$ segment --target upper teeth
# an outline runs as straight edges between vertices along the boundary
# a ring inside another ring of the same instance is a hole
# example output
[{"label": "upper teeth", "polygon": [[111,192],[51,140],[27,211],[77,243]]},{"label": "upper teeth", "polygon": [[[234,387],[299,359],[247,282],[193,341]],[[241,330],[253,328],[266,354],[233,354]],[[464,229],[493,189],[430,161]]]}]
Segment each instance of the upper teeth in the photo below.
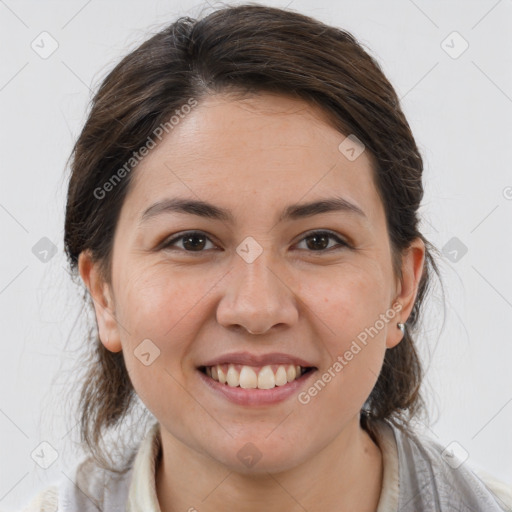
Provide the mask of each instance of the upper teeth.
[{"label": "upper teeth", "polygon": [[302,375],[303,371],[302,367],[294,365],[268,365],[264,366],[257,372],[258,369],[250,366],[229,364],[206,367],[206,374],[215,380],[223,384],[227,384],[231,387],[270,389],[276,386],[282,386],[294,380]]}]

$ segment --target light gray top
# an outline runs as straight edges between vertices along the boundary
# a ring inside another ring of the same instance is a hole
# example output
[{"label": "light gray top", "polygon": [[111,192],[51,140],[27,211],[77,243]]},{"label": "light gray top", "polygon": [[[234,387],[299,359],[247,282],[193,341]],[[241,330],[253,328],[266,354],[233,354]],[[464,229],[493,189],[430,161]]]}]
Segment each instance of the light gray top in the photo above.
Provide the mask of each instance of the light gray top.
[{"label": "light gray top", "polygon": [[[508,486],[489,475],[472,468],[467,461],[462,463],[440,444],[429,437],[415,432],[408,436],[388,422],[380,422],[375,432],[383,457],[383,483],[377,512],[512,512],[512,486]],[[121,476],[97,468],[91,459],[86,459],[77,466],[73,475],[73,482],[66,479],[40,493],[23,512],[161,512],[157,498],[155,483],[155,463],[160,450],[159,424],[155,423],[141,443],[133,464],[127,473]]]}]

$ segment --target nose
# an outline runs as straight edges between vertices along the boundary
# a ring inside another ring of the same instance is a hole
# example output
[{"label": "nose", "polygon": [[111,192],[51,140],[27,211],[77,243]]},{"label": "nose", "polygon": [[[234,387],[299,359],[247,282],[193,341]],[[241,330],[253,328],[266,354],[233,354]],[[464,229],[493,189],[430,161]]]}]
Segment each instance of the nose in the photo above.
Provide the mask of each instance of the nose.
[{"label": "nose", "polygon": [[270,250],[265,250],[257,259],[250,263],[245,261],[237,255],[233,269],[223,281],[224,285],[224,292],[217,308],[217,322],[227,328],[242,327],[252,334],[261,334],[265,333],[274,327],[292,326],[298,319],[297,299],[289,275],[270,258]]}]

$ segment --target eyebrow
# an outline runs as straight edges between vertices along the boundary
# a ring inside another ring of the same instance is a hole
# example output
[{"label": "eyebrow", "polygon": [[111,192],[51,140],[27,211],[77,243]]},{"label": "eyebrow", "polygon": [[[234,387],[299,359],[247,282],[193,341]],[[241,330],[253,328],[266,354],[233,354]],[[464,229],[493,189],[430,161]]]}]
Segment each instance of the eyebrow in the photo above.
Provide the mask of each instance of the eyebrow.
[{"label": "eyebrow", "polygon": [[[141,217],[139,222],[142,223],[163,213],[178,213],[189,214],[212,219],[233,223],[234,217],[231,211],[214,205],[205,201],[193,199],[175,197],[162,200],[154,204],[145,210]],[[286,207],[281,214],[278,220],[280,222],[305,218],[323,213],[334,212],[343,212],[357,215],[362,218],[367,219],[365,213],[356,205],[341,197],[332,197],[306,203],[293,204]]]}]

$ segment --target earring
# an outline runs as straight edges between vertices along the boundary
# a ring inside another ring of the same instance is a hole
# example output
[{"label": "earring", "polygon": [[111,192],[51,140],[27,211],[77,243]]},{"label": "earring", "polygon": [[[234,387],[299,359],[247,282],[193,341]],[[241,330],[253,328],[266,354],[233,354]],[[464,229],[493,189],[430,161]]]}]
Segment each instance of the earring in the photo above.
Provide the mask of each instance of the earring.
[{"label": "earring", "polygon": [[403,323],[397,323],[397,326],[401,331],[403,335],[405,332],[405,324]]}]

